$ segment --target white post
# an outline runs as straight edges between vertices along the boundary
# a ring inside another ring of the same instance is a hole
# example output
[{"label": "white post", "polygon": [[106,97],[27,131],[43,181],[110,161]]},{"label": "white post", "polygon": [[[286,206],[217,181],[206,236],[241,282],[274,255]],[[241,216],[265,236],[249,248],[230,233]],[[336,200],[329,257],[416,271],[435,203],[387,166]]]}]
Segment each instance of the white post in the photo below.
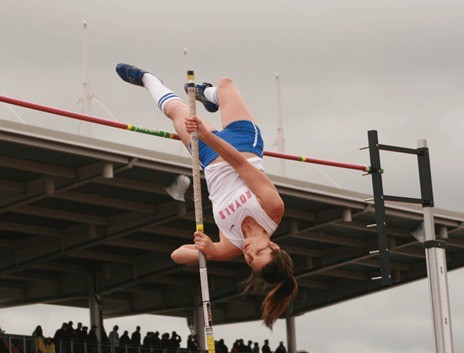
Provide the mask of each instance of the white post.
[{"label": "white post", "polygon": [[188,61],[187,48],[184,48],[183,53],[183,71],[184,73],[188,71],[189,65]]},{"label": "white post", "polygon": [[[283,153],[285,152],[284,141],[283,121],[281,105],[280,89],[280,85],[279,76],[276,72],[276,101],[277,123],[277,135],[275,143],[279,152]],[[279,163],[280,172],[281,176],[286,176],[286,165],[284,159],[280,158]]]},{"label": "white post", "polygon": [[286,323],[287,343],[287,352],[290,353],[297,353],[296,340],[295,318],[294,316],[293,316],[288,316],[290,317],[286,317]]},{"label": "white post", "polygon": [[[88,67],[88,35],[87,24],[84,20],[83,27],[83,44],[82,48],[83,68],[83,93],[82,97],[83,111],[82,109],[83,114],[90,115],[91,111],[90,106],[90,100],[91,98],[90,93],[90,89]],[[81,121],[79,127],[79,135],[92,136],[92,124],[88,122]]]},{"label": "white post", "polygon": [[[431,297],[436,349],[436,353],[453,353],[453,346],[450,311],[448,287],[446,256],[445,250],[442,246],[443,242],[436,241],[435,229],[434,224],[433,207],[424,205],[423,210],[426,254],[427,270]],[[418,140],[418,148],[426,148],[427,144],[426,140]]]}]

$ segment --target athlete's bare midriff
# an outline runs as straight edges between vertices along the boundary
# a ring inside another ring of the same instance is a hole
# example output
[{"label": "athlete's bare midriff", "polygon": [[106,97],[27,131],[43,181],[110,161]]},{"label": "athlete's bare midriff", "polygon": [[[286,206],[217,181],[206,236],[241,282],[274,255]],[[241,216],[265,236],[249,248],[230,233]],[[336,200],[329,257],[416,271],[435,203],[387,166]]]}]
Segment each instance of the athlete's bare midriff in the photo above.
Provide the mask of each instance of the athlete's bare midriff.
[{"label": "athlete's bare midriff", "polygon": [[[240,152],[241,154],[242,155],[247,159],[255,157],[257,157],[257,155],[253,153],[249,152]],[[224,162],[225,160],[221,157],[219,156],[210,163],[211,164],[217,163],[220,162]]]}]

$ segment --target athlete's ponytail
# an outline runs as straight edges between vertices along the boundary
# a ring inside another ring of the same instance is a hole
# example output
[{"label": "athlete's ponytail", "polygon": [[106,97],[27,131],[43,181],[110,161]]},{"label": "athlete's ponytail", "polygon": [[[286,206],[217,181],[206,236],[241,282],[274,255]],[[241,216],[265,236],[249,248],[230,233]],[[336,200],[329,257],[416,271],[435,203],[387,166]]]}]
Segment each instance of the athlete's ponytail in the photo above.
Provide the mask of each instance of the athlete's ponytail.
[{"label": "athlete's ponytail", "polygon": [[242,293],[246,294],[252,287],[257,287],[261,285],[264,279],[266,283],[277,285],[271,289],[263,301],[262,306],[262,316],[264,324],[269,328],[272,328],[273,323],[282,315],[287,307],[297,294],[298,286],[293,274],[293,263],[288,253],[282,250],[272,250],[272,260],[267,264],[258,272],[253,272],[249,278],[245,283],[245,287]]}]

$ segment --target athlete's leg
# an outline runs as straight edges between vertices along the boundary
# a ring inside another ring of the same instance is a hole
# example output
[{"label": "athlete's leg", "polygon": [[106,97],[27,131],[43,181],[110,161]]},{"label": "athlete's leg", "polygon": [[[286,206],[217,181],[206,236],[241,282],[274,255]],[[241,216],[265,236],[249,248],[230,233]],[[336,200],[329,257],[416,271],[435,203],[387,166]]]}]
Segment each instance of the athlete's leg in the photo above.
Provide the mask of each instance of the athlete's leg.
[{"label": "athlete's leg", "polygon": [[221,117],[223,129],[231,123],[238,120],[249,120],[255,122],[248,108],[244,99],[230,78],[222,78],[219,82],[215,95],[221,111]]},{"label": "athlete's leg", "polygon": [[[177,94],[163,84],[162,81],[155,76],[148,72],[140,69],[131,65],[121,63],[117,65],[116,70],[118,74],[123,80],[132,84],[144,87],[147,89],[160,110],[169,118],[172,120],[175,129],[180,138],[189,151],[190,149],[190,134],[186,131],[184,119],[190,115],[189,106],[182,101]],[[212,126],[207,123],[205,123],[209,130],[213,130]]]},{"label": "athlete's leg", "polygon": [[[144,86],[149,92],[162,112],[171,120],[176,131],[184,145],[190,150],[190,142],[191,138],[185,127],[185,118],[190,115],[190,110],[188,105],[184,102],[171,90],[165,86],[160,80],[150,73],[145,73],[142,78],[142,82]],[[205,122],[205,124],[209,130],[215,130],[209,123]]]}]

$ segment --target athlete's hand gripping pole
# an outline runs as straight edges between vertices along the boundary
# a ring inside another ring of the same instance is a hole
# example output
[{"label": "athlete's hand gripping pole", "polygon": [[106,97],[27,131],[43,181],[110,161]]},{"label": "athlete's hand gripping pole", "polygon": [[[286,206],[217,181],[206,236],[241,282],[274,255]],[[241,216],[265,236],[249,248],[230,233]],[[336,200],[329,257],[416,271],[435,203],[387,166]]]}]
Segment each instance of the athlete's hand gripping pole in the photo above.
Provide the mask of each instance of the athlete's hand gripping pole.
[{"label": "athlete's hand gripping pole", "polygon": [[[215,353],[215,348],[212,323],[211,305],[210,302],[208,282],[206,262],[205,257],[201,251],[199,251],[199,267],[204,320],[204,327],[206,347],[209,353]],[[195,209],[196,231],[204,232],[203,221],[202,202],[200,172],[200,166],[198,144],[198,132],[194,130],[191,134],[192,171],[193,175],[193,180],[194,202]],[[196,97],[194,78],[194,71],[187,71],[190,116],[196,116]]]}]

